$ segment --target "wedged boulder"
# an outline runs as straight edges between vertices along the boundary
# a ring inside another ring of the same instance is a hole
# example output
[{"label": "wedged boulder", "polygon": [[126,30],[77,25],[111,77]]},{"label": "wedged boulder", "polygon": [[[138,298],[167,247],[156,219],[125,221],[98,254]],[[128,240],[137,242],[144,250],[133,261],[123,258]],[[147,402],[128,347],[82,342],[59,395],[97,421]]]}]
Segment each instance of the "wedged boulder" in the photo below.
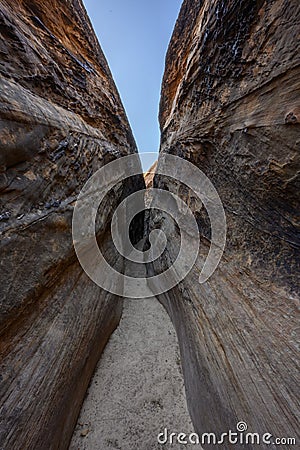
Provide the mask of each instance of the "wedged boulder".
[{"label": "wedged boulder", "polygon": [[[13,2],[0,0],[1,37],[0,46],[1,59],[0,64],[0,164],[1,294],[0,313],[1,335],[0,363],[1,367],[0,440],[2,449],[34,449],[67,448],[85,392],[96,363],[108,338],[118,323],[122,308],[121,299],[99,288],[84,274],[74,253],[71,230],[72,213],[77,196],[87,179],[98,169],[113,159],[136,152],[136,147],[125,113],[108,67],[83,6],[80,0],[63,1],[17,0]],[[122,270],[123,260],[114,250],[109,231],[112,214],[119,202],[128,194],[145,185],[141,176],[133,182],[127,181],[115,187],[100,206],[97,232],[99,243],[104,249],[107,258],[117,269]]]},{"label": "wedged boulder", "polygon": [[[210,224],[204,208],[200,209],[194,194],[174,180],[160,176],[154,177],[154,186],[174,192],[186,201],[195,213],[201,235],[201,251],[195,266],[186,279],[175,288],[160,297],[175,325],[180,343],[189,409],[197,432],[214,432],[220,435],[230,429],[235,431],[238,421],[246,421],[249,432],[270,433],[275,437],[296,437],[299,429],[297,350],[297,334],[299,298],[299,167],[300,124],[299,41],[300,6],[298,1],[254,1],[220,0],[196,2],[184,0],[168,51],[160,104],[161,154],[168,153],[185,158],[203,171],[215,185],[224,206],[227,220],[227,243],[221,263],[210,279],[202,285],[198,281],[210,244]],[[159,273],[174,263],[180,242],[179,230],[166,216],[155,211],[149,225],[163,229],[168,237],[167,252],[148,269],[152,273]],[[225,448],[223,443],[212,448]],[[251,442],[244,448],[252,448]],[[274,443],[273,448],[282,448]]]}]

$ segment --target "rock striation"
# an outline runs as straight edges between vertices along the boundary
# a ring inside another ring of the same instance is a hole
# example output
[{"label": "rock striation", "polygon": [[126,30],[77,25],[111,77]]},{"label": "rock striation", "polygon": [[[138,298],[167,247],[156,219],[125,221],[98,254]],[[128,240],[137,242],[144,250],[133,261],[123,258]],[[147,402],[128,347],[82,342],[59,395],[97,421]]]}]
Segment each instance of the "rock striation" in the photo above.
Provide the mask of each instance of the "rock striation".
[{"label": "rock striation", "polygon": [[[0,440],[2,449],[34,449],[67,448],[88,383],[107,339],[118,324],[122,308],[121,300],[96,286],[81,270],[73,249],[71,230],[72,211],[78,194],[86,181],[96,170],[113,159],[136,152],[136,146],[123,108],[106,61],[100,48],[81,0],[52,0],[45,2],[38,0],[17,0],[13,2],[0,0],[0,73],[0,168],[1,292],[0,313],[1,335],[0,360],[1,369]],[[111,216],[118,203],[128,194],[145,185],[141,176],[138,180],[121,183],[115,187],[99,210],[97,235],[109,261],[121,270],[124,262],[114,251],[109,232]]]},{"label": "rock striation", "polygon": [[[210,222],[204,209],[200,207],[194,194],[170,178],[155,175],[154,187],[169,190],[184,199],[195,213],[201,235],[201,253],[194,268],[183,282],[160,298],[172,318],[179,338],[189,409],[196,431],[221,433],[235,429],[241,419],[247,423],[249,432],[270,433],[275,437],[297,437],[299,413],[297,397],[299,383],[297,367],[297,329],[299,317],[299,172],[300,126],[299,37],[300,6],[298,1],[273,0],[269,1],[206,0],[197,2],[184,0],[168,50],[160,103],[161,146],[160,154],[169,153],[186,159],[201,169],[214,184],[224,205],[227,221],[227,242],[224,256],[217,270],[206,283],[199,285],[198,278],[210,244]],[[180,232],[168,217],[156,211],[151,214],[150,227],[160,228],[168,235],[167,251],[148,268],[150,273],[159,273],[174,263],[180,242]],[[238,448],[253,448],[250,442]],[[224,444],[210,448],[225,448]]]},{"label": "rock striation", "polygon": [[[299,409],[298,405],[297,338],[299,295],[299,123],[300,119],[299,46],[300,7],[298,0],[205,0],[197,2],[184,0],[167,54],[160,106],[161,154],[169,153],[186,159],[202,170],[214,184],[224,205],[228,227],[226,250],[218,269],[206,283],[199,284],[199,276],[211,242],[209,217],[193,192],[173,179],[155,175],[152,186],[173,192],[186,201],[195,215],[201,235],[201,250],[195,266],[184,281],[160,297],[174,324],[178,335],[189,410],[197,433],[213,432],[219,435],[235,429],[238,422],[245,421],[250,432],[288,438],[297,436]],[[2,449],[67,449],[92,372],[108,338],[119,322],[122,309],[122,300],[97,287],[84,274],[75,256],[71,234],[72,213],[77,196],[87,179],[99,168],[116,158],[136,152],[135,142],[110,72],[81,0],[14,0],[0,0],[0,84],[0,220],[1,242],[0,363],[1,367],[0,440]],[[124,271],[124,262],[113,246],[109,230],[113,211],[126,195],[146,186],[142,176],[116,185],[100,207],[96,229],[99,244],[116,270]],[[147,215],[147,227],[163,229],[167,237],[167,250],[148,267],[149,274],[161,273],[175,261],[180,245],[180,231],[169,217],[157,209]],[[130,227],[131,237],[137,241],[144,235],[142,218],[140,214]],[[240,443],[240,448],[256,448],[250,443]],[[153,178],[148,174],[145,182],[151,187]],[[204,448],[225,448],[222,444]]]}]

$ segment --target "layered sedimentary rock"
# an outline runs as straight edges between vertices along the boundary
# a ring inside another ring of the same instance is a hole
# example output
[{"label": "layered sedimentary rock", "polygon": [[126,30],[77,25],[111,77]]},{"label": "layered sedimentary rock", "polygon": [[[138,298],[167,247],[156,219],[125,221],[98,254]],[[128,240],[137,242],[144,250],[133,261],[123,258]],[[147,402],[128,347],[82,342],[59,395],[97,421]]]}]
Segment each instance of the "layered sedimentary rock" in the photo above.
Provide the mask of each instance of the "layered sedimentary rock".
[{"label": "layered sedimentary rock", "polygon": [[[13,2],[0,0],[1,37],[0,46],[1,61],[0,114],[0,157],[1,297],[0,315],[1,331],[1,364],[0,447],[7,449],[26,449],[67,448],[85,391],[98,358],[110,334],[118,323],[122,307],[121,300],[96,286],[84,273],[76,259],[72,244],[71,225],[73,207],[78,194],[86,181],[96,170],[114,159],[137,151],[131,131],[108,67],[83,6],[81,0],[53,0],[46,2],[35,0],[17,0]],[[100,245],[105,249],[108,260],[121,270],[124,261],[114,253],[109,234],[109,224],[115,207],[125,195],[144,185],[141,177],[133,183],[127,181],[116,186],[100,207],[97,232]]]},{"label": "layered sedimentary rock", "polygon": [[[186,201],[195,213],[201,235],[201,253],[194,268],[183,282],[160,298],[174,322],[180,343],[189,409],[196,431],[221,433],[236,429],[236,424],[242,420],[247,422],[249,432],[269,433],[277,437],[296,437],[298,414],[297,330],[299,298],[297,279],[299,272],[299,169],[300,127],[299,38],[300,5],[297,0],[246,1],[228,0],[200,1],[184,0],[168,51],[160,104],[161,152],[177,155],[193,163],[208,176],[216,188],[224,205],[227,221],[227,240],[225,252],[219,267],[207,282],[200,284],[198,280],[210,243],[210,223],[207,215],[194,194],[173,179],[156,175],[153,186],[166,189],[177,194]],[[165,231],[168,239],[167,252],[152,265],[151,272],[157,273],[172,265],[177,255],[180,237],[178,228],[169,219],[156,211],[152,216],[152,225]],[[224,448],[226,442],[212,448]]]},{"label": "layered sedimentary rock", "polygon": [[157,161],[155,161],[149,169],[148,171],[144,173],[144,177],[146,188],[151,188],[153,185],[153,180],[156,168],[157,168]]}]

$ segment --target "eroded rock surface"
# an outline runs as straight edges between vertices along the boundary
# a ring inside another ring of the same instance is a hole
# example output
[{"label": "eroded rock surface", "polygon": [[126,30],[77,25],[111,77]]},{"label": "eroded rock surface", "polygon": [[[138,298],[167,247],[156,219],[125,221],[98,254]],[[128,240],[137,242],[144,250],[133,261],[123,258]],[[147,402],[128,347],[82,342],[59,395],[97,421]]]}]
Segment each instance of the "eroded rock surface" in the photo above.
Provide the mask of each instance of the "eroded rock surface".
[{"label": "eroded rock surface", "polygon": [[[170,153],[191,161],[207,175],[217,189],[225,208],[228,229],[226,249],[221,264],[208,282],[199,285],[198,278],[210,244],[210,224],[203,208],[197,210],[199,204],[193,194],[173,180],[156,176],[153,185],[176,193],[187,201],[196,214],[201,236],[201,253],[193,270],[181,284],[160,298],[167,309],[176,327],[180,343],[189,408],[196,431],[222,433],[235,428],[239,421],[246,420],[250,432],[270,433],[277,437],[296,437],[298,432],[299,406],[297,399],[299,382],[297,367],[297,333],[299,297],[299,167],[300,129],[299,36],[300,6],[298,1],[273,0],[269,1],[194,1],[184,0],[168,51],[161,98],[160,119],[162,134],[160,151]],[[166,218],[156,212],[152,214],[152,226],[163,228],[168,238],[167,252],[153,264],[151,271],[157,273],[172,264],[177,255],[180,235],[177,228]]]},{"label": "eroded rock surface", "polygon": [[[61,1],[17,0],[13,2],[0,0],[1,43],[0,82],[0,155],[1,299],[0,312],[1,334],[1,369],[0,446],[4,449],[34,449],[67,448],[89,380],[107,339],[118,323],[122,307],[121,300],[97,287],[83,272],[75,256],[72,244],[71,222],[74,203],[86,180],[99,168],[113,159],[135,152],[136,148],[131,131],[108,67],[83,6],[80,0]],[[116,206],[125,195],[144,185],[141,179],[117,185],[100,207],[97,234],[108,260],[121,270],[124,262],[113,250],[108,230],[112,214]]]}]

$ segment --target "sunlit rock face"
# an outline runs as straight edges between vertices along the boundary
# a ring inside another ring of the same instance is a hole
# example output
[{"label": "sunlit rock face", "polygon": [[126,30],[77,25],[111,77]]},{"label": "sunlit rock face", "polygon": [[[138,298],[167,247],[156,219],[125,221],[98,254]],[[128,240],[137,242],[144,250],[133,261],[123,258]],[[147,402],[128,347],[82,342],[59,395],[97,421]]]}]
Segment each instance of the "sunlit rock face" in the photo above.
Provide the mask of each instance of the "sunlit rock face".
[{"label": "sunlit rock face", "polygon": [[[227,221],[227,240],[225,252],[218,269],[206,283],[200,284],[198,280],[210,243],[210,223],[204,209],[200,210],[194,195],[175,181],[156,175],[153,186],[164,188],[184,198],[195,212],[201,235],[201,253],[194,268],[183,282],[160,298],[175,324],[180,342],[189,408],[197,432],[224,432],[235,429],[240,420],[247,421],[249,431],[295,437],[297,433],[297,418],[296,395],[298,390],[296,364],[296,337],[299,263],[299,165],[300,125],[299,40],[300,5],[298,1],[198,1],[185,0],[182,7],[168,50],[160,104],[161,146],[160,152],[174,154],[190,161],[203,171],[214,184],[224,205]],[[180,238],[178,228],[166,217],[155,212],[152,216],[152,226],[163,228],[168,238],[167,252],[152,265],[151,271],[157,273],[173,263],[176,257]]]},{"label": "sunlit rock face", "polygon": [[[73,250],[71,230],[72,211],[78,194],[86,181],[96,170],[114,159],[137,151],[131,131],[108,67],[83,6],[81,0],[21,1],[0,1],[1,36],[0,47],[1,60],[0,117],[0,155],[1,301],[0,312],[1,334],[1,388],[0,431],[1,449],[34,449],[67,448],[81,403],[94,367],[109,336],[119,321],[122,305],[120,300],[93,284],[80,267]],[[114,252],[108,229],[112,214],[116,206],[125,195],[144,185],[142,177],[133,183],[120,183],[109,195],[99,209],[98,242],[105,250],[108,260],[121,270],[124,261]]]}]

